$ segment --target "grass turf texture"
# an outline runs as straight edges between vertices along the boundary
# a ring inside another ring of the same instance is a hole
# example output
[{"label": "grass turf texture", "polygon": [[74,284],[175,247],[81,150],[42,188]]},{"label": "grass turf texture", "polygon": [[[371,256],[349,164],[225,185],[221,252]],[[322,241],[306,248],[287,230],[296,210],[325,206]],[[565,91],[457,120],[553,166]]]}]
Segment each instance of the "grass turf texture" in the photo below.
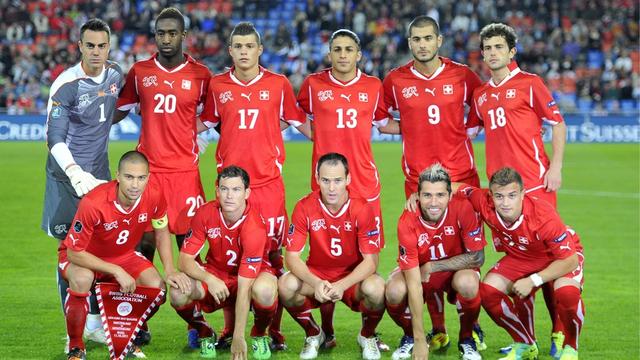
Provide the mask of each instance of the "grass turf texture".
[{"label": "grass turf texture", "polygon": [[[563,219],[577,230],[585,247],[586,262],[584,298],[586,305],[586,323],[581,338],[580,359],[637,359],[639,327],[639,174],[638,145],[571,144],[566,150],[562,189],[559,195],[559,208]],[[46,236],[40,229],[44,184],[45,144],[32,142],[4,143],[0,144],[1,192],[0,238],[4,244],[0,259],[0,358],[39,359],[65,359],[63,352],[65,329],[55,283],[56,259],[56,241]],[[382,203],[387,247],[382,251],[379,272],[385,278],[395,266],[397,247],[395,227],[403,205],[403,178],[400,168],[400,143],[376,143],[374,150],[383,186]],[[150,323],[153,336],[152,343],[143,350],[150,359],[198,358],[198,353],[186,349],[186,325],[166,303]],[[292,212],[295,202],[309,190],[311,147],[309,143],[288,143],[284,175],[286,185],[288,210]],[[320,359],[360,359],[360,351],[355,339],[360,325],[360,315],[349,311],[343,304],[336,307],[335,325],[338,347],[330,352],[321,352]],[[483,311],[480,320],[487,337],[488,350],[483,353],[485,359],[498,359],[497,349],[511,342],[506,332],[496,326]],[[283,327],[290,350],[275,355],[273,359],[297,359],[304,333],[285,311]],[[549,359],[549,320],[541,295],[537,299],[536,326],[542,359]],[[456,350],[458,322],[454,306],[448,304],[446,316],[452,345],[446,355],[432,354],[432,359],[458,359]],[[203,183],[209,200],[213,197],[214,171],[213,154],[216,146],[212,143],[201,163]],[[386,314],[378,329],[384,340],[394,349],[401,335],[400,330]],[[117,142],[110,144],[112,172],[121,153],[134,147],[133,143]],[[109,354],[105,346],[88,343],[89,359],[107,359]],[[483,273],[500,257],[488,247]],[[482,179],[484,169],[483,144],[475,144]],[[217,330],[221,327],[221,313],[206,316]],[[227,359],[230,355],[224,351],[218,358]],[[425,328],[430,329],[430,321],[425,319]],[[388,352],[383,358],[391,358]]]}]

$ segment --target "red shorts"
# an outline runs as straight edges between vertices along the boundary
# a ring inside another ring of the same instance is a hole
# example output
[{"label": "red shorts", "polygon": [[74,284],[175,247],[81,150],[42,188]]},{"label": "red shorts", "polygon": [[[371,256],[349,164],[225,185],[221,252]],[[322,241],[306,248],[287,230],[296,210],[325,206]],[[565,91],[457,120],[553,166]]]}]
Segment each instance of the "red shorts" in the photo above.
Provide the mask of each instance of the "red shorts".
[{"label": "red shorts", "polygon": [[[155,266],[140,253],[136,251],[116,258],[105,258],[101,260],[114,264],[115,264],[121,267],[131,276],[136,280],[142,272]],[[63,278],[68,281],[67,270],[70,263],[67,258],[67,254],[66,250],[57,252],[59,260],[58,263],[59,271]],[[94,271],[95,277],[94,282],[116,282],[113,276]]]},{"label": "red shorts", "polygon": [[[451,304],[455,304],[457,292],[455,290],[452,285],[452,281],[456,271],[447,271],[445,272],[439,272],[431,273],[428,282],[422,282],[423,296],[426,302],[427,293],[432,292],[446,292],[448,296],[447,297],[447,301]],[[478,275],[478,282],[480,279],[480,273],[479,269],[474,269]]]},{"label": "red shorts", "polygon": [[[451,178],[452,182],[457,182],[466,184],[475,187],[480,188],[480,180],[477,172],[475,170],[472,174],[467,177],[463,178]],[[410,179],[405,179],[405,196],[407,200],[411,194],[418,191],[418,183]]]},{"label": "red shorts", "polygon": [[[204,312],[210,313],[225,307],[234,306],[237,292],[238,280],[237,276],[224,273],[213,267],[205,264],[204,268],[208,272],[212,274],[224,282],[228,289],[230,294],[228,298],[223,302],[218,305],[208,290],[208,285],[204,282],[200,282],[204,289],[205,294],[204,298],[198,300]],[[276,275],[274,270],[268,263],[264,262],[261,265],[260,273],[266,272],[275,276]]]},{"label": "red shorts", "polygon": [[257,188],[251,188],[251,193],[248,200],[253,208],[257,208],[264,220],[267,227],[268,234],[271,241],[271,251],[276,251],[281,248],[288,224],[288,218],[285,203],[285,193],[284,184],[281,177],[276,180]]},{"label": "red shorts", "polygon": [[[506,278],[512,282],[540,271],[547,267],[552,262],[548,259],[545,259],[538,261],[525,260],[511,256],[505,254],[489,271],[489,273],[496,273]],[[583,270],[584,256],[581,252],[577,252],[579,263],[578,267],[572,272],[567,274],[563,277],[576,280],[582,286],[584,282]]]},{"label": "red shorts", "polygon": [[538,186],[532,189],[526,190],[526,193],[531,196],[544,200],[550,203],[553,207],[557,209],[557,194],[555,191],[551,192],[548,192],[545,190],[543,185]]},{"label": "red shorts", "polygon": [[[190,226],[190,220],[195,214],[196,209],[205,203],[205,196],[201,182],[199,170],[181,172],[158,172],[152,173],[149,181],[159,184],[167,202],[167,211],[169,222],[169,229],[171,233],[179,235],[186,234]],[[148,227],[146,231],[153,231],[152,227]]]}]

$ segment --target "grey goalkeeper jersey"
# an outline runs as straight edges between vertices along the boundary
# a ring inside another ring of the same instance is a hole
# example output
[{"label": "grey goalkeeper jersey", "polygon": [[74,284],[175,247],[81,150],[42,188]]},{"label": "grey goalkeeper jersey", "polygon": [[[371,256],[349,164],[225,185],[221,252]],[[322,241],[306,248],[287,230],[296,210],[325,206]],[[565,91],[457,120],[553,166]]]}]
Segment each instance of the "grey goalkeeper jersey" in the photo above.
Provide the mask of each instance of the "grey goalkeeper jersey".
[{"label": "grey goalkeeper jersey", "polygon": [[[116,62],[107,61],[103,73],[93,78],[86,75],[79,63],[63,72],[52,84],[47,111],[47,145],[49,150],[56,144],[62,142],[66,143],[75,161],[83,170],[92,173],[97,179],[110,180],[110,174],[108,156],[108,146],[109,134],[116,103],[120,90],[124,84],[124,78],[122,70]],[[69,180],[58,164],[53,156],[49,153],[46,167],[47,175],[57,180]]]}]

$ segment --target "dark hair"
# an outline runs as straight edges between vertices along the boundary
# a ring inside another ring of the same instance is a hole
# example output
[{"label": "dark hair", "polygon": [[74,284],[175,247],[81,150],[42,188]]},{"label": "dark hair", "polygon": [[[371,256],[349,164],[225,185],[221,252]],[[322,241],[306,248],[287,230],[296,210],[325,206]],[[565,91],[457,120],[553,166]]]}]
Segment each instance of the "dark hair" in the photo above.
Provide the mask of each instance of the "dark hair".
[{"label": "dark hair", "polygon": [[337,153],[328,153],[321,156],[318,161],[316,169],[316,173],[319,174],[319,170],[321,166],[325,163],[332,165],[337,165],[341,163],[345,169],[345,175],[349,175],[349,169],[348,162],[345,156],[341,154]]},{"label": "dark hair", "polygon": [[124,163],[143,163],[147,165],[148,168],[148,160],[146,156],[140,152],[135,150],[131,150],[123,154],[120,159],[118,165],[118,170],[122,170],[121,169]]},{"label": "dark hair", "polygon": [[108,24],[102,20],[97,18],[94,18],[89,20],[83,24],[80,30],[80,40],[82,41],[85,31],[89,30],[97,32],[103,31],[107,33],[107,37],[110,38],[110,29]]},{"label": "dark hair", "polygon": [[239,22],[234,28],[229,36],[228,43],[231,47],[233,35],[234,36],[255,35],[258,45],[261,45],[261,38],[253,23],[249,22]]},{"label": "dark hair", "polygon": [[245,189],[248,189],[250,185],[250,178],[247,172],[242,168],[238,166],[233,165],[226,167],[222,170],[218,176],[216,183],[219,185],[220,180],[228,178],[240,177],[244,185]]},{"label": "dark hair", "polygon": [[517,41],[517,36],[514,29],[506,24],[500,23],[493,23],[488,25],[484,26],[480,32],[480,48],[483,50],[484,40],[494,37],[498,36],[503,37],[506,41],[509,49],[515,48]]},{"label": "dark hair", "polygon": [[333,42],[335,38],[342,36],[351,38],[357,45],[359,50],[361,47],[361,43],[359,38],[357,34],[350,30],[346,29],[342,28],[344,29],[335,30],[337,31],[333,32],[329,40],[329,46],[331,47]]},{"label": "dark hair", "polygon": [[436,36],[440,35],[440,32],[438,22],[434,18],[425,15],[421,15],[413,19],[409,25],[407,32],[407,38],[411,38],[411,32],[414,27],[422,27],[431,26],[434,28]]},{"label": "dark hair", "polygon": [[177,8],[173,7],[169,7],[162,10],[156,19],[156,28],[157,26],[158,21],[159,21],[163,19],[172,19],[177,21],[180,26],[182,32],[183,31],[185,30],[185,20],[183,15]]},{"label": "dark hair", "polygon": [[438,182],[445,182],[449,195],[452,192],[450,175],[444,167],[440,163],[436,163],[429,167],[420,173],[418,181],[418,192],[420,192],[423,182],[437,183]]},{"label": "dark hair", "polygon": [[520,189],[523,190],[523,181],[521,176],[514,168],[504,167],[495,172],[490,178],[489,187],[490,189],[493,185],[502,186],[506,186],[512,183],[517,183]]}]

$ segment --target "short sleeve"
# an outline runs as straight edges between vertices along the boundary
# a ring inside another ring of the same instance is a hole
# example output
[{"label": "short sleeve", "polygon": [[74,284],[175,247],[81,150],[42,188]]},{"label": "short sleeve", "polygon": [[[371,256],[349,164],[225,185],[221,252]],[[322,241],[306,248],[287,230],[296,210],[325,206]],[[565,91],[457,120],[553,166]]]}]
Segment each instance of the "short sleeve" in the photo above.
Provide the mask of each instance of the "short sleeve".
[{"label": "short sleeve", "polygon": [[467,251],[480,251],[486,246],[486,242],[481,221],[478,213],[473,208],[467,199],[460,199],[458,211],[458,221],[460,225],[464,245]]},{"label": "short sleeve", "polygon": [[308,229],[307,218],[304,209],[304,205],[302,201],[297,203],[292,214],[292,219],[287,234],[285,247],[287,251],[294,252],[298,252],[302,251],[306,243],[308,234]]},{"label": "short sleeve", "polygon": [[574,254],[576,251],[571,235],[561,220],[557,213],[548,214],[548,215],[543,224],[538,230],[537,233],[538,238],[546,244],[554,259],[564,259]]},{"label": "short sleeve", "polygon": [[419,266],[418,240],[412,226],[411,213],[407,211],[405,211],[398,221],[397,231],[399,247],[398,254],[398,264],[401,270],[408,270]]},{"label": "short sleeve", "polygon": [[564,121],[559,109],[551,94],[540,77],[536,76],[532,82],[531,81],[529,98],[532,103],[530,105],[533,109],[538,117],[545,122],[554,125]]},{"label": "short sleeve", "polygon": [[213,128],[218,125],[220,121],[220,117],[216,95],[214,88],[215,81],[216,77],[212,77],[209,82],[208,90],[205,99],[203,112],[201,114],[201,120],[205,126],[209,128]]},{"label": "short sleeve", "polygon": [[311,98],[310,91],[311,93],[310,77],[306,77],[303,82],[298,93],[297,101],[300,107],[305,113],[309,114],[313,114],[312,107]]},{"label": "short sleeve", "polygon": [[383,90],[384,106],[388,111],[393,110],[398,110],[398,105],[395,97],[392,78],[392,73],[388,74],[383,81]]},{"label": "short sleeve", "polygon": [[199,254],[203,247],[207,238],[206,220],[207,214],[211,213],[209,206],[203,206],[196,210],[196,213],[191,220],[191,227],[186,233],[182,247],[180,251],[187,254],[195,256],[195,255]]},{"label": "short sleeve", "polygon": [[93,204],[91,198],[85,198],[80,201],[78,209],[74,218],[71,224],[71,227],[64,241],[67,248],[77,252],[86,250],[89,245],[95,230],[94,227],[101,222],[100,214]]},{"label": "short sleeve", "polygon": [[283,95],[281,107],[282,110],[280,115],[282,120],[286,122],[291,126],[298,127],[306,122],[306,115],[300,107],[293,91],[293,89],[290,83],[287,79],[283,77]]},{"label": "short sleeve", "polygon": [[375,111],[373,124],[378,127],[385,126],[389,120],[390,116],[389,111],[388,113],[388,108],[385,104],[384,99],[384,88],[381,82],[378,82],[379,86],[378,96],[376,102],[376,107]]},{"label": "short sleeve", "polygon": [[133,108],[139,103],[139,95],[137,90],[136,81],[136,71],[135,73],[136,65],[132,66],[127,75],[125,83],[119,95],[116,106],[118,110],[125,111],[131,110]]},{"label": "short sleeve", "polygon": [[376,220],[372,207],[369,203],[365,203],[360,209],[356,217],[358,243],[361,254],[378,254],[381,249],[381,237],[379,225]]},{"label": "short sleeve", "polygon": [[239,237],[242,241],[242,250],[238,273],[238,275],[247,278],[255,278],[258,276],[265,252],[265,248],[267,243],[267,234],[265,226],[254,219],[244,224],[243,224]]}]

